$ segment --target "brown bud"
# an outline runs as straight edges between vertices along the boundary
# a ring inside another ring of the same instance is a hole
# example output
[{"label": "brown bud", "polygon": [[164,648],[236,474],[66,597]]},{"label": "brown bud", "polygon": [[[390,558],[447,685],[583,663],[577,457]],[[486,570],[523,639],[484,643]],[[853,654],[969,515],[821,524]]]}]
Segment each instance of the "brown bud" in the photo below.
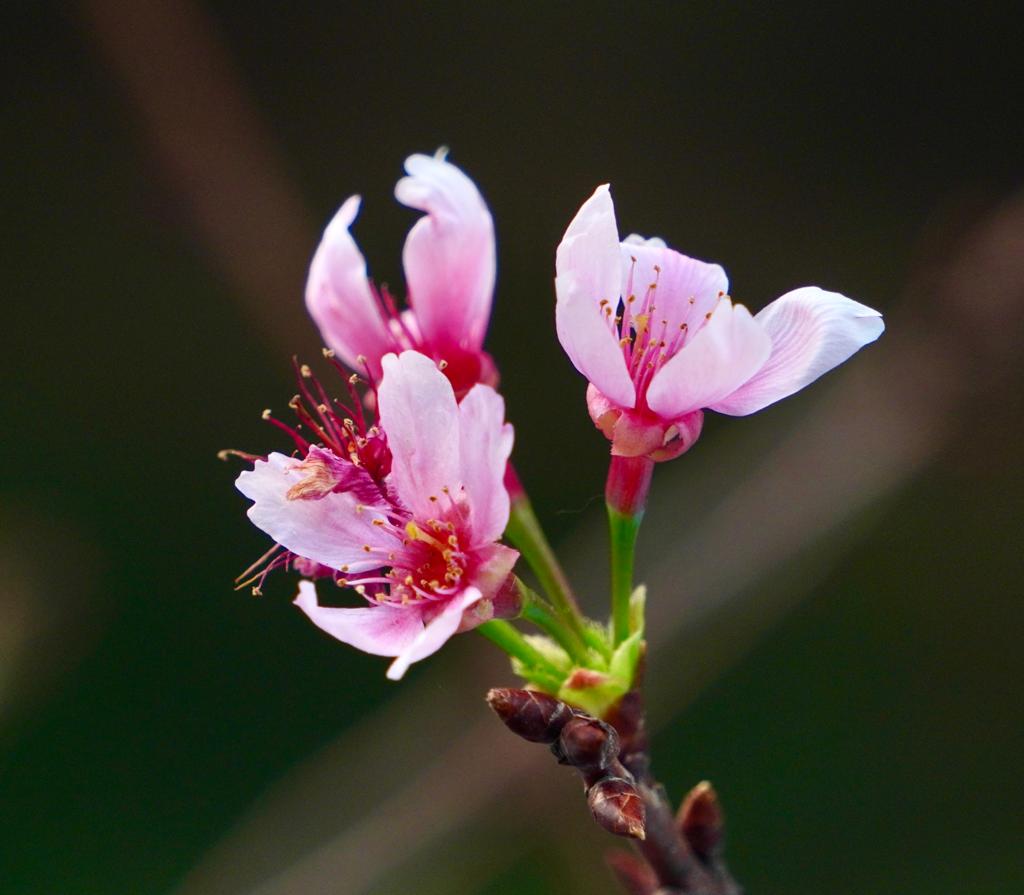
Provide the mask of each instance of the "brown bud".
[{"label": "brown bud", "polygon": [[639,690],[634,689],[626,694],[605,716],[606,721],[614,727],[620,736],[621,745],[619,758],[637,779],[645,776],[649,759],[647,753],[648,743],[645,722],[643,700]]},{"label": "brown bud", "polygon": [[512,732],[529,741],[551,744],[557,740],[564,726],[573,716],[573,712],[567,704],[548,695],[536,691],[513,688],[496,688],[489,691],[486,698],[490,706]]},{"label": "brown bud", "polygon": [[588,791],[588,804],[596,821],[612,834],[643,840],[645,836],[645,809],[639,793],[631,782],[621,777],[605,777],[595,783]]},{"label": "brown bud", "polygon": [[658,888],[659,882],[657,876],[651,867],[643,860],[637,856],[623,851],[609,852],[605,857],[608,865],[623,888],[631,895],[653,895]]},{"label": "brown bud", "polygon": [[560,762],[577,768],[585,774],[601,771],[608,767],[618,756],[619,748],[619,738],[614,728],[602,721],[589,717],[577,716],[568,721],[563,728],[558,740],[553,749]]},{"label": "brown bud", "polygon": [[717,855],[722,844],[724,831],[724,816],[715,791],[709,781],[703,781],[695,786],[686,797],[678,812],[677,819],[680,831],[694,852],[705,863]]}]

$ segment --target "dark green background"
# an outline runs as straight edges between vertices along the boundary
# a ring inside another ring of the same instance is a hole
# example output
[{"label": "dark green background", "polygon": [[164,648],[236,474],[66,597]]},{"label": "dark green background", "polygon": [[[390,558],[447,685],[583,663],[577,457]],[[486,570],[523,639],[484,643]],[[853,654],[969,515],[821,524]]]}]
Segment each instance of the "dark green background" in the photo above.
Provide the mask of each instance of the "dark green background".
[{"label": "dark green background", "polygon": [[[5,5],[0,156],[4,183],[0,556],[4,560],[0,714],[0,890],[4,893],[161,893],[171,891],[277,778],[395,694],[381,663],[326,639],[289,606],[293,582],[274,580],[261,601],[231,590],[232,577],[265,548],[215,451],[228,445],[264,451],[282,444],[258,413],[290,397],[289,354],[318,348],[301,303],[304,258],[282,248],[280,283],[256,295],[229,275],[189,209],[187,178],[162,164],[137,102],[99,38],[93,5]],[[201,10],[274,145],[297,206],[301,255],[341,198],[359,191],[366,201],[356,233],[377,278],[400,284],[400,243],[413,216],[390,199],[404,155],[445,144],[485,193],[498,227],[499,284],[489,346],[501,366],[520,469],[556,542],[597,511],[607,449],[585,415],[582,383],[561,353],[552,329],[552,252],[570,216],[598,182],[612,181],[623,231],[638,230],[728,267],[736,297],[754,307],[805,281],[840,290],[887,312],[896,307],[925,236],[963,206],[987,208],[1021,183],[1020,31],[1012,16],[993,7],[719,3],[311,4],[208,3]],[[797,608],[753,636],[753,647],[678,714],[662,714],[656,761],[674,795],[707,776],[722,790],[731,821],[730,862],[751,893],[1016,893],[1024,887],[1020,756],[1024,735],[1021,575],[1020,364],[986,403],[959,403],[955,432],[926,467],[858,516],[833,565]],[[500,829],[416,858],[424,874],[484,861],[485,873],[456,873],[440,892],[574,893],[575,870],[525,824],[512,843]],[[696,451],[710,456],[812,410],[811,393],[751,420],[712,419]],[[468,636],[432,662],[457,670],[486,644]],[[274,246],[274,215],[247,209],[244,194],[227,216],[259,223]],[[697,672],[687,652],[653,670],[682,679]],[[412,737],[393,773],[399,780],[421,761]],[[896,319],[907,328],[928,325],[927,300]],[[679,518],[687,519],[686,472],[675,468]],[[339,790],[338,817],[361,814]],[[577,837],[588,822],[580,809],[565,836]],[[466,701],[462,716],[483,719],[482,702]],[[729,637],[727,616],[708,636]]]}]

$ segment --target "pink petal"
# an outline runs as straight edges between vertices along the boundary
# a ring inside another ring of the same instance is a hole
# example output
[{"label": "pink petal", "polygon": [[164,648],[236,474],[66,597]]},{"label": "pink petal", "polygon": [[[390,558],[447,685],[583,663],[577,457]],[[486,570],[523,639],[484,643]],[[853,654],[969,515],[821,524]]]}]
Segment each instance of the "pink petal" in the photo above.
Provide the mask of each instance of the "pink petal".
[{"label": "pink petal", "polygon": [[386,518],[374,508],[361,508],[357,496],[348,492],[332,492],[318,499],[288,499],[287,493],[306,476],[298,467],[301,461],[273,452],[266,460],[257,460],[253,470],[242,472],[236,481],[237,489],[254,502],[248,511],[249,519],[279,544],[300,556],[337,570],[347,567],[349,571],[356,572],[376,568],[383,564],[381,552],[368,553],[363,547],[370,546],[385,552],[394,549],[395,541],[380,527],[373,524],[373,518]]},{"label": "pink petal", "polygon": [[349,231],[359,209],[360,197],[352,196],[344,203],[328,225],[311,263],[306,286],[306,304],[326,343],[348,367],[362,371],[359,355],[365,356],[375,377],[379,376],[379,357],[394,349],[395,343],[368,282],[366,264]]},{"label": "pink petal", "polygon": [[318,604],[315,587],[312,581],[300,581],[299,593],[293,602],[320,628],[331,636],[364,652],[375,655],[395,656],[407,649],[423,631],[422,617],[419,606],[406,606],[383,603],[368,607],[354,608],[341,608],[323,607]]},{"label": "pink petal", "polygon": [[431,359],[414,351],[405,351],[400,355],[388,354],[383,359],[383,377],[378,393],[381,426],[387,435],[392,457],[392,479],[398,495],[415,516],[424,520],[436,516],[437,502],[446,486],[454,495],[460,483],[460,464],[459,411],[451,384]]},{"label": "pink petal", "polygon": [[520,555],[518,551],[500,543],[493,543],[474,551],[475,567],[472,574],[472,579],[467,583],[480,590],[484,598],[491,599],[496,597],[501,591],[513,569]]},{"label": "pink petal", "polygon": [[804,287],[789,292],[767,306],[755,316],[755,320],[770,336],[772,344],[771,355],[760,370],[732,394],[710,406],[713,410],[732,415],[750,414],[794,393],[846,360],[862,347],[877,339],[885,329],[880,313],[840,294],[813,287]]},{"label": "pink petal", "polygon": [[618,406],[630,408],[635,405],[635,390],[627,369],[618,338],[600,304],[604,299],[614,315],[620,295],[621,271],[622,264],[613,204],[607,185],[601,185],[581,207],[567,229],[556,253],[556,328],[560,342],[577,370]]},{"label": "pink petal", "polygon": [[417,154],[409,157],[404,164],[408,175],[397,182],[395,196],[402,204],[427,213],[411,229],[404,246],[403,261],[410,303],[414,307],[421,331],[431,344],[440,347],[451,345],[474,351],[481,349],[489,320],[495,279],[495,241],[491,216],[475,184],[457,167],[440,158]]},{"label": "pink petal", "polygon": [[398,680],[402,678],[410,665],[434,653],[458,630],[464,611],[482,598],[481,592],[477,588],[469,587],[452,599],[443,610],[423,627],[412,642],[405,647],[388,669],[387,677],[392,680]]},{"label": "pink petal", "polygon": [[505,469],[513,445],[513,428],[505,422],[504,400],[489,386],[478,384],[469,391],[459,405],[461,481],[470,507],[474,543],[494,541],[500,538],[508,521],[510,501],[504,482]]},{"label": "pink petal", "polygon": [[771,351],[771,339],[743,305],[735,305],[726,297],[717,302],[711,318],[692,340],[655,374],[647,393],[647,400],[651,410],[669,420],[677,419],[691,412],[714,404],[732,393],[764,364]]},{"label": "pink petal", "polygon": [[663,241],[657,238],[645,240],[635,234],[628,237],[621,245],[623,263],[622,284],[622,295],[627,297],[631,293],[636,296],[635,310],[639,307],[650,284],[657,282],[654,302],[656,310],[652,315],[655,321],[662,319],[668,320],[670,332],[674,333],[683,322],[687,325],[692,338],[703,324],[706,313],[713,308],[719,295],[728,292],[728,277],[721,266],[692,258],[666,247]]}]

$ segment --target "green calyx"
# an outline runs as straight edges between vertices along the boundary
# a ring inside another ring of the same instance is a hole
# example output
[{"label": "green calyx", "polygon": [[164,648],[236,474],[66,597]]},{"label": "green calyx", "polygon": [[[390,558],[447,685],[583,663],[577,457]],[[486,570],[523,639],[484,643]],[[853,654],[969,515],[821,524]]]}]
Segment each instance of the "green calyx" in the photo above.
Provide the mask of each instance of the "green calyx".
[{"label": "green calyx", "polygon": [[641,584],[629,597],[628,636],[613,648],[613,632],[606,627],[587,621],[585,637],[586,647],[582,655],[572,655],[552,637],[542,634],[522,636],[529,650],[521,649],[511,657],[514,672],[532,686],[549,693],[599,718],[604,716],[634,685],[638,666],[644,651],[644,619],[645,589]]}]

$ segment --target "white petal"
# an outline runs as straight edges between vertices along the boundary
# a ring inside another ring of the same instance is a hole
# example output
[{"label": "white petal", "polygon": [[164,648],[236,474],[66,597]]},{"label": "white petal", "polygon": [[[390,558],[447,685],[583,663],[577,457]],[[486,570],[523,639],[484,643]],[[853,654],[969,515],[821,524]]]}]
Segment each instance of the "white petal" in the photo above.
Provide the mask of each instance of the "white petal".
[{"label": "white petal", "polygon": [[395,189],[396,198],[405,205],[427,213],[412,228],[404,245],[403,260],[409,296],[422,333],[437,349],[451,344],[475,352],[482,347],[490,315],[495,277],[495,242],[492,218],[474,182],[454,165],[438,157],[418,154],[409,157],[404,164],[408,175],[398,182]]},{"label": "white petal", "polygon": [[436,500],[447,486],[454,495],[460,484],[460,464],[459,413],[453,389],[449,381],[432,360],[415,351],[407,351],[398,356],[391,354],[383,358],[383,377],[378,393],[381,426],[386,434],[393,459],[391,476],[399,496],[419,519],[424,520],[436,515]]},{"label": "white petal", "polygon": [[326,345],[335,351],[343,362],[352,369],[362,370],[358,356],[366,357],[373,375],[379,376],[379,360],[383,354],[393,349],[395,342],[382,315],[380,307],[369,286],[365,260],[355,243],[349,230],[359,210],[360,198],[352,195],[341,207],[327,227],[311,262],[305,293],[307,308],[319,328]]},{"label": "white petal", "polygon": [[653,411],[666,419],[674,420],[690,412],[710,406],[731,394],[763,365],[771,350],[771,340],[743,305],[735,305],[726,297],[718,302],[711,319],[683,349],[666,363],[655,375],[647,392],[647,401]]},{"label": "white petal", "polygon": [[242,472],[236,481],[237,489],[254,502],[247,514],[254,524],[291,552],[339,571],[344,567],[353,572],[377,568],[383,564],[380,552],[367,552],[364,547],[369,546],[385,552],[394,548],[396,542],[382,527],[373,525],[373,518],[386,518],[371,508],[361,508],[356,497],[349,493],[331,493],[319,499],[287,499],[288,491],[307,476],[298,468],[299,460],[273,452],[266,460],[257,460],[253,470]]},{"label": "white petal", "polygon": [[885,329],[881,314],[873,309],[836,293],[813,287],[804,287],[787,293],[764,308],[754,319],[771,337],[772,351],[767,361],[752,378],[723,400],[710,407],[716,411],[732,415],[750,414],[794,393],[846,360],[862,347],[877,339]]},{"label": "white petal", "polygon": [[556,328],[560,342],[575,367],[608,398],[620,406],[630,408],[635,404],[635,390],[629,375],[618,339],[600,302],[604,300],[613,316],[620,296],[621,260],[614,208],[607,185],[602,185],[582,206],[568,227],[556,253]]},{"label": "white petal", "polygon": [[474,544],[494,541],[500,538],[508,521],[510,501],[504,483],[504,474],[513,443],[513,428],[505,422],[504,400],[489,386],[478,384],[469,391],[459,405],[461,479],[470,508]]},{"label": "white petal", "polygon": [[375,655],[392,656],[398,655],[409,647],[423,631],[420,607],[384,604],[369,607],[349,608],[322,607],[318,603],[314,584],[310,581],[300,581],[299,592],[294,602],[316,625],[331,636],[364,652]]},{"label": "white petal", "polygon": [[392,680],[397,680],[404,676],[410,665],[436,652],[458,629],[464,611],[482,598],[481,592],[477,588],[469,587],[452,599],[439,614],[431,620],[393,662],[387,672],[387,677]]}]

